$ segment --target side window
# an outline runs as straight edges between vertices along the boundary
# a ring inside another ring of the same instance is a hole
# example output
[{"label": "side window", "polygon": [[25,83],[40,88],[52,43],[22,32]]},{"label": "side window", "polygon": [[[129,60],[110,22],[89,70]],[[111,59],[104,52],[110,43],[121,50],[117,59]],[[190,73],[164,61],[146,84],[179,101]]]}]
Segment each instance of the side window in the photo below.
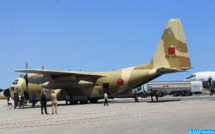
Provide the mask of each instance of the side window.
[{"label": "side window", "polygon": [[15,80],[12,84],[13,85],[17,85],[18,81],[19,80]]},{"label": "side window", "polygon": [[11,87],[11,91],[14,91],[14,87]]}]

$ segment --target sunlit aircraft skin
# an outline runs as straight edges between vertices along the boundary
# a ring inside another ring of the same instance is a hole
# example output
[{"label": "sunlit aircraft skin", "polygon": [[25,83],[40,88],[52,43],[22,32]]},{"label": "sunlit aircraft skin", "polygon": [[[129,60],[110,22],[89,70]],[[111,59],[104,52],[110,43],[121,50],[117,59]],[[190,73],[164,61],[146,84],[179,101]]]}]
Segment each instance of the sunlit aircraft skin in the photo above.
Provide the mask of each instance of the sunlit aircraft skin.
[{"label": "sunlit aircraft skin", "polygon": [[[20,77],[16,79],[12,84],[10,88],[10,93],[12,97],[15,93],[16,93],[20,94],[19,95],[27,93],[25,92],[26,90],[26,80],[23,78]],[[34,92],[35,96],[36,94],[37,100],[40,100],[41,92],[42,92],[41,89],[42,89],[41,84],[35,84],[29,83],[28,86],[28,97],[30,97],[30,99]],[[67,90],[57,89],[55,90],[56,94],[57,92],[58,100],[65,100],[66,93],[65,91]],[[50,98],[51,92],[51,90],[47,89],[43,89],[43,91],[45,91],[48,98]]]},{"label": "sunlit aircraft skin", "polygon": [[[191,68],[190,60],[188,52],[183,29],[181,21],[178,19],[170,19],[165,29],[156,51],[150,63],[114,71],[104,72],[92,72],[70,71],[47,70],[33,69],[26,69],[16,70],[16,72],[20,72],[29,73],[25,78],[28,84],[23,84],[22,88],[20,91],[20,93],[26,92],[30,97],[32,93],[37,91],[36,95],[39,99],[42,90],[46,90],[49,91],[53,89],[59,90],[59,96],[66,97],[64,96],[72,94],[73,98],[79,101],[86,101],[96,102],[100,99],[103,98],[104,90],[108,92],[110,98],[125,91],[125,90],[137,87],[154,79],[164,74],[179,72],[183,72],[186,70]],[[19,86],[13,85],[10,87],[21,88]],[[15,90],[11,92],[12,96],[17,90],[13,89]],[[28,92],[26,89],[26,85],[28,85]]]}]

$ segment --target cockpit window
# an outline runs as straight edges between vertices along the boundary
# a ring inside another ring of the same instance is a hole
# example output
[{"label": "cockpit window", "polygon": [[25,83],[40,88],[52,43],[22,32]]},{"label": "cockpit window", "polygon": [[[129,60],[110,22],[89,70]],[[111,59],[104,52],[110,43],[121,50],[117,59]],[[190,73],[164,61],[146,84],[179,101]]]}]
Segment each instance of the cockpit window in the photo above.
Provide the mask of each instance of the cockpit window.
[{"label": "cockpit window", "polygon": [[197,76],[194,74],[192,74],[192,75],[186,78],[187,79],[193,78]]},{"label": "cockpit window", "polygon": [[18,81],[19,80],[15,80],[12,84],[13,85],[17,85]]}]

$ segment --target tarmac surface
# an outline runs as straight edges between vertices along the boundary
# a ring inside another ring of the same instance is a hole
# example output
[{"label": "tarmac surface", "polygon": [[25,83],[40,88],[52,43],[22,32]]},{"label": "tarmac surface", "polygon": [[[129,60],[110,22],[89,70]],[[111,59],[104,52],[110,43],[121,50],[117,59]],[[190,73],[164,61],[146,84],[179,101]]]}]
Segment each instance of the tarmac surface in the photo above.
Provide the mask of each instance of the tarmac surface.
[{"label": "tarmac surface", "polygon": [[189,129],[215,129],[215,96],[203,95],[196,95],[189,97],[175,97],[167,96],[158,99],[161,101],[152,103],[150,97],[146,98],[139,98],[139,102],[134,103],[134,99],[128,98],[109,100],[109,106],[104,106],[102,100],[95,104],[91,104],[65,105],[65,101],[58,101],[58,114],[52,115],[51,108],[51,102],[48,102],[48,115],[41,115],[40,103],[36,103],[36,108],[31,108],[31,104],[29,104],[23,109],[18,108],[16,109],[8,109],[6,100],[0,100],[0,134],[15,134],[13,133],[30,134],[56,133],[62,134],[72,133],[89,134],[110,134],[114,133],[129,134],[158,134],[187,134]]}]

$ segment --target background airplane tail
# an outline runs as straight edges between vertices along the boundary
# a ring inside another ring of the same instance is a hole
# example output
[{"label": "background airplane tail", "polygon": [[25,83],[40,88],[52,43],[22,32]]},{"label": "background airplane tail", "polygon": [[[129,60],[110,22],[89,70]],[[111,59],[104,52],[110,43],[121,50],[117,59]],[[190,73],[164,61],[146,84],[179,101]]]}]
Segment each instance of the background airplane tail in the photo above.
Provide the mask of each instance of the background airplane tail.
[{"label": "background airplane tail", "polygon": [[162,69],[182,70],[186,70],[191,68],[191,65],[189,56],[183,28],[182,24],[180,20],[181,19],[170,19],[165,29],[163,34],[156,51],[150,64],[155,69],[162,68]]}]

